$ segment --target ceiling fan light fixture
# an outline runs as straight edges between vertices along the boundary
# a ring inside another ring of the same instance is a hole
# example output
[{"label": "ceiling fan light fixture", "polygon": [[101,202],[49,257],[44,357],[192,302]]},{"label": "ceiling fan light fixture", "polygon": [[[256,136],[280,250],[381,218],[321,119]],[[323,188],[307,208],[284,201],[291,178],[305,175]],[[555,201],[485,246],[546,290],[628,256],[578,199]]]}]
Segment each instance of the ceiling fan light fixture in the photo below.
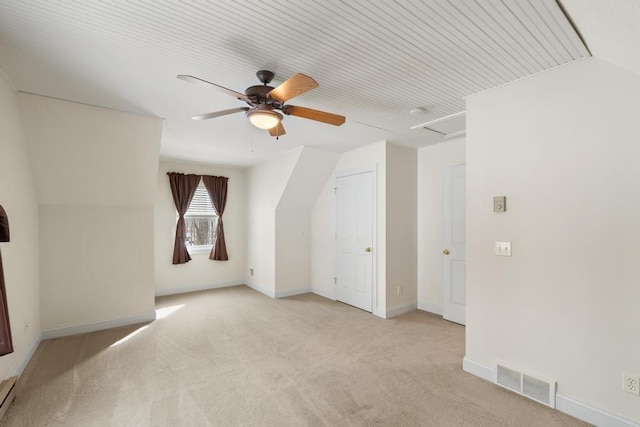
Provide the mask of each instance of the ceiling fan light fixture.
[{"label": "ceiling fan light fixture", "polygon": [[258,128],[266,130],[271,129],[278,125],[282,119],[282,115],[276,112],[269,110],[258,109],[254,110],[249,110],[246,114],[253,125]]}]

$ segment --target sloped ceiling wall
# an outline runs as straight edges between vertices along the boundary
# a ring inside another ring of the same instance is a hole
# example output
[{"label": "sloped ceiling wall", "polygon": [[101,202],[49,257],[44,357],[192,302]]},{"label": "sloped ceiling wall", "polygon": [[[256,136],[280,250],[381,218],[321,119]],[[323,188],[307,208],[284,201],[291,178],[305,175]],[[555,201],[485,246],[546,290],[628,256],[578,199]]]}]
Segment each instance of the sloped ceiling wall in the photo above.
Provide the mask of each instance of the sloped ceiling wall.
[{"label": "sloped ceiling wall", "polygon": [[39,203],[41,324],[44,330],[64,327],[77,324],[125,318],[129,316],[146,315],[154,317],[154,249],[153,210],[163,121],[158,119],[44,97],[21,93],[18,98],[30,155],[30,161]]},{"label": "sloped ceiling wall", "polygon": [[618,0],[614,1],[606,0],[561,0],[571,18],[575,24],[593,56],[640,74],[640,28],[640,3],[636,0]]}]

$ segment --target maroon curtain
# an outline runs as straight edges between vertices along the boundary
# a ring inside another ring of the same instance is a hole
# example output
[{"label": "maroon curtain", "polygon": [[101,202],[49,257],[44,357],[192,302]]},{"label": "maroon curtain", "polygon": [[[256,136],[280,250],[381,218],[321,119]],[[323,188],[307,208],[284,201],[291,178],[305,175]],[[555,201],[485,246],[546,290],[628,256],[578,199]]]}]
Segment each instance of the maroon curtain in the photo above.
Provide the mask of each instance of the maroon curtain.
[{"label": "maroon curtain", "polygon": [[170,172],[166,174],[169,176],[171,190],[176,209],[179,216],[176,228],[173,257],[173,264],[184,264],[191,260],[191,258],[185,245],[186,235],[186,231],[184,215],[187,211],[200,181],[200,176],[191,174],[187,175],[180,173]]},{"label": "maroon curtain", "polygon": [[[8,354],[13,352],[9,315],[7,302],[1,254],[0,252],[0,356]],[[0,242],[9,242],[10,239],[8,219],[6,213],[0,204]]]},{"label": "maroon curtain", "polygon": [[212,201],[213,206],[218,218],[216,230],[216,239],[210,255],[208,259],[215,260],[227,261],[228,257],[224,233],[222,216],[226,205],[228,177],[209,176],[203,175],[202,178],[205,186]]}]

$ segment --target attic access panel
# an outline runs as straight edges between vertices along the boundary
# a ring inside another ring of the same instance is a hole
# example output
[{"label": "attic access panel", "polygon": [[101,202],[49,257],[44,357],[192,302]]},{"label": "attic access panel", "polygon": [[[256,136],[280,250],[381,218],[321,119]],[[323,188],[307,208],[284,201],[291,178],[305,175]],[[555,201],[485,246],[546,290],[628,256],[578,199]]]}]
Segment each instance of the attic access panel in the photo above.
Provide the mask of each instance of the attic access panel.
[{"label": "attic access panel", "polygon": [[466,131],[466,111],[457,113],[434,120],[412,127],[411,129],[415,129],[420,130],[439,133],[446,139],[462,136],[464,136]]}]

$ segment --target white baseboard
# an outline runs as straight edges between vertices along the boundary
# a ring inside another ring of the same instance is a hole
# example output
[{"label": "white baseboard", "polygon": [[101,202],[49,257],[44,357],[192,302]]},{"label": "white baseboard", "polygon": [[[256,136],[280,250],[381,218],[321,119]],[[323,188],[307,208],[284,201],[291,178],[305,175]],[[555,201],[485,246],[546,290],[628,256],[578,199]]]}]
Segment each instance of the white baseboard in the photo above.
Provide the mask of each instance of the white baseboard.
[{"label": "white baseboard", "polygon": [[386,313],[384,309],[382,308],[374,308],[372,312],[372,314],[383,319],[386,319]]},{"label": "white baseboard", "polygon": [[417,303],[410,303],[408,304],[403,304],[392,307],[386,310],[385,314],[385,318],[387,319],[395,317],[413,311],[417,309]]},{"label": "white baseboard", "polygon": [[336,301],[335,292],[335,290],[332,292],[317,288],[312,287],[310,291],[311,292],[315,294],[331,300]]},{"label": "white baseboard", "polygon": [[246,281],[245,285],[261,293],[271,298],[275,298],[275,291],[271,290],[268,289],[250,282],[251,281]]},{"label": "white baseboard", "polygon": [[490,382],[495,383],[495,369],[489,367],[469,359],[465,356],[463,359],[463,369],[464,371],[479,377]]},{"label": "white baseboard", "polygon": [[421,310],[425,311],[441,316],[443,315],[443,307],[440,305],[433,304],[423,301],[418,301],[418,305],[417,308]]},{"label": "white baseboard", "polygon": [[[556,410],[567,414],[584,421],[598,426],[617,427],[640,427],[640,425],[594,407],[556,393]],[[469,373],[496,384],[496,380],[495,369],[470,359],[465,356],[463,360],[463,370]]]},{"label": "white baseboard", "polygon": [[155,297],[170,295],[199,291],[241,285],[245,284],[245,280],[240,279],[236,280],[211,284],[200,285],[181,287],[166,289],[160,289],[155,291]]},{"label": "white baseboard", "polygon": [[26,352],[23,356],[19,363],[13,371],[11,375],[14,376],[20,377],[26,368],[27,365],[33,356],[40,343],[42,339],[42,333],[40,332],[35,336]]},{"label": "white baseboard", "polygon": [[148,312],[126,317],[108,320],[91,322],[79,324],[62,326],[43,330],[41,334],[43,339],[50,339],[90,332],[141,323],[146,323],[154,321],[156,318],[156,312],[154,311]]},{"label": "white baseboard", "polygon": [[248,280],[244,284],[249,287],[265,295],[275,299],[280,298],[291,296],[298,295],[311,292],[311,287],[305,287],[288,290],[280,291],[274,291],[258,285]]},{"label": "white baseboard", "polygon": [[275,294],[275,298],[282,298],[297,295],[303,294],[312,292],[310,287],[302,287],[304,288],[300,288],[282,291],[276,291]]},{"label": "white baseboard", "polygon": [[556,393],[556,409],[577,418],[597,426],[618,427],[638,427],[640,425],[631,421],[623,419],[617,416],[582,403],[562,395]]}]

